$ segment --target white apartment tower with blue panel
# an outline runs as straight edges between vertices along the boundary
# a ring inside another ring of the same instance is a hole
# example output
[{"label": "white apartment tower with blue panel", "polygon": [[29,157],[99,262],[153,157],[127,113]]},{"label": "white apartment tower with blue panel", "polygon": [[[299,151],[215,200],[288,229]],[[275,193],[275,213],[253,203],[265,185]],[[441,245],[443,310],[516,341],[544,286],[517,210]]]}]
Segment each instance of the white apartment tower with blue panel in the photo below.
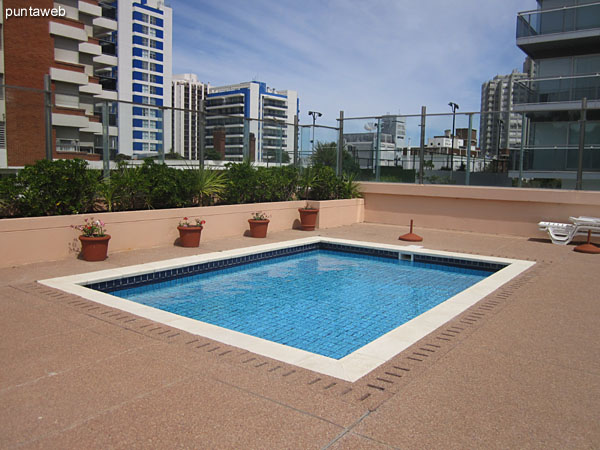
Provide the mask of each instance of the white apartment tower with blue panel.
[{"label": "white apartment tower with blue panel", "polygon": [[166,154],[170,151],[171,139],[171,113],[162,109],[171,107],[172,71],[172,9],[160,0],[119,0],[118,5],[118,89],[120,102],[118,109],[119,141],[119,153],[137,157],[156,155],[163,148]]},{"label": "white apartment tower with blue panel", "polygon": [[285,152],[292,160],[294,148],[294,117],[299,111],[299,101],[297,92],[290,90],[278,90],[268,87],[265,82],[252,81],[238,84],[209,88],[205,103],[206,115],[206,149],[215,149],[214,135],[219,129],[225,133],[225,159],[231,161],[241,161],[244,157],[244,136],[253,135],[255,142],[255,161],[266,162],[277,162]]}]

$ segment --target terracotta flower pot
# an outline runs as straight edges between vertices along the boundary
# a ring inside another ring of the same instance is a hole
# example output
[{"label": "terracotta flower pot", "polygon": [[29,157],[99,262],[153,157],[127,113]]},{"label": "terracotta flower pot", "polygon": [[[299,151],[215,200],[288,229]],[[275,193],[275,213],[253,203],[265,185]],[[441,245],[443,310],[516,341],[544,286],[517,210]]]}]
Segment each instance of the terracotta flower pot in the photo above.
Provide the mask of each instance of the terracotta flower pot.
[{"label": "terracotta flower pot", "polygon": [[250,232],[252,237],[257,238],[265,238],[267,233],[268,225],[270,221],[269,219],[262,220],[248,219],[250,226]]},{"label": "terracotta flower pot", "polygon": [[202,226],[194,226],[186,227],[178,226],[180,237],[180,245],[183,247],[198,247],[200,240],[201,236]]},{"label": "terracotta flower pot", "polygon": [[93,237],[79,236],[79,240],[81,241],[82,249],[82,256],[85,261],[102,261],[107,258],[108,244],[111,237],[110,235],[106,235],[101,237]]},{"label": "terracotta flower pot", "polygon": [[300,217],[302,230],[307,231],[312,231],[315,229],[317,217],[319,210],[317,209],[309,209],[299,208]]}]

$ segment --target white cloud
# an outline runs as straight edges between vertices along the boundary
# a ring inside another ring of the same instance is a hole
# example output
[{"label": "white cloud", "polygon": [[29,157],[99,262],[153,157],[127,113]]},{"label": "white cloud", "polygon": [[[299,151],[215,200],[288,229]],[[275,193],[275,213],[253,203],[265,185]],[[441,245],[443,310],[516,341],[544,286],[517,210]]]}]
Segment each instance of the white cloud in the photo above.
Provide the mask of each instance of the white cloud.
[{"label": "white cloud", "polygon": [[191,72],[215,86],[258,79],[277,89],[298,90],[301,104],[301,122],[307,123],[306,110],[315,109],[324,112],[324,121],[333,124],[341,109],[348,116],[380,115],[389,112],[408,114],[419,114],[421,105],[426,105],[431,112],[449,112],[448,101],[461,104],[461,111],[479,111],[481,84],[498,74],[509,73],[515,68],[520,69],[525,56],[515,45],[516,14],[520,11],[535,8],[535,0],[426,0],[417,2],[413,0],[306,0],[301,2],[288,0],[229,0],[225,2],[214,0],[173,0],[174,22],[174,73]]}]

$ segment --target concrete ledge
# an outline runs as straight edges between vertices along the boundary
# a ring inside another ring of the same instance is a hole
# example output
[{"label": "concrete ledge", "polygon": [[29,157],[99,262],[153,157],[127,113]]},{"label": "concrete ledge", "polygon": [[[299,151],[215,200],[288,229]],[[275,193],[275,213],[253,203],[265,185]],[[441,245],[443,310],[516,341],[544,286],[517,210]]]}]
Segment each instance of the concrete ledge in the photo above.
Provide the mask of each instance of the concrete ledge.
[{"label": "concrete ledge", "polygon": [[529,237],[546,237],[547,235],[537,229],[537,223],[543,220],[561,222],[568,222],[569,216],[589,216],[600,217],[600,192],[586,191],[502,188],[465,186],[400,184],[390,183],[360,183],[365,202],[365,222],[399,225],[408,225],[410,220],[414,218],[416,226],[452,230],[515,235]]},{"label": "concrete ledge", "polygon": [[[249,229],[247,220],[253,212],[263,211],[272,217],[268,231],[280,231],[300,227],[298,208],[305,206],[305,201],[281,202],[170,209],[120,212],[46,217],[4,219],[0,220],[0,247],[3,251],[0,267],[4,267],[76,257],[80,250],[77,231],[70,226],[82,224],[85,218],[93,217],[106,223],[107,232],[112,237],[109,246],[109,253],[128,250],[173,245],[178,238],[177,224],[185,217],[192,219],[197,217],[207,221],[202,234],[202,241],[207,241],[243,235]],[[364,215],[364,199],[359,199],[310,202],[321,209],[316,227],[323,229],[362,222]]]}]

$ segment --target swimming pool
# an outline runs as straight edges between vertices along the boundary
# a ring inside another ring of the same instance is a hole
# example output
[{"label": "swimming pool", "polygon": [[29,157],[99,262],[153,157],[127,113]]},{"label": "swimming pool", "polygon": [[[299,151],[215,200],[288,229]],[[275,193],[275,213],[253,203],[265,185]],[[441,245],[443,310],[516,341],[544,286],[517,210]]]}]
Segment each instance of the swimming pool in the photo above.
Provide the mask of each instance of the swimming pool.
[{"label": "swimming pool", "polygon": [[291,255],[283,256],[154,283],[108,290],[113,295],[162,310],[335,359],[340,359],[494,273],[489,271],[400,260],[396,257],[375,256],[317,248]]},{"label": "swimming pool", "polygon": [[533,264],[532,262],[446,253],[416,248],[315,237],[242,249],[42,281],[47,285],[187,331],[266,356],[350,381],[354,381],[428,334]]}]

